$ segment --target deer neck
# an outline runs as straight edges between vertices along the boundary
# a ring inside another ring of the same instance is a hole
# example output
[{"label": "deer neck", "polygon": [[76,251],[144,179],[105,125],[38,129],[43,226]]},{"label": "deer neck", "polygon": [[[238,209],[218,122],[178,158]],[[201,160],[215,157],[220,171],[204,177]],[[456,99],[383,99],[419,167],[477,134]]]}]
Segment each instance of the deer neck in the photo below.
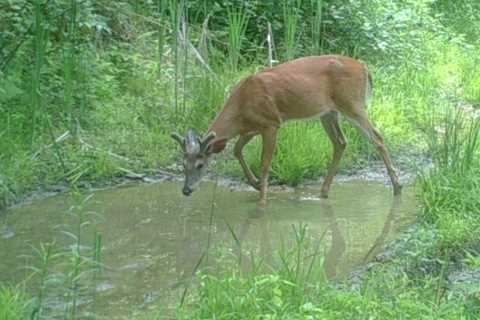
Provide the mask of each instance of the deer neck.
[{"label": "deer neck", "polygon": [[229,140],[233,138],[239,134],[238,118],[235,113],[233,108],[226,105],[222,111],[211,124],[207,132],[215,132],[216,136],[215,140]]}]

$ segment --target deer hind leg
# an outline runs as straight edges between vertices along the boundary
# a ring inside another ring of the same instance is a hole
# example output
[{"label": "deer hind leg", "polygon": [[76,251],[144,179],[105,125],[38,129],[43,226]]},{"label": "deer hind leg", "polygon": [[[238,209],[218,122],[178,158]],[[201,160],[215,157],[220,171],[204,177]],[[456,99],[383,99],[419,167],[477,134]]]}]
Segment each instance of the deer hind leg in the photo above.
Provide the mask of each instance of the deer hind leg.
[{"label": "deer hind leg", "polygon": [[246,162],[243,156],[243,155],[242,151],[244,147],[256,134],[249,134],[247,135],[242,135],[237,141],[234,148],[234,154],[236,158],[237,158],[250,185],[254,187],[255,189],[260,190],[260,186],[259,181],[256,176],[255,176]]},{"label": "deer hind leg", "polygon": [[348,115],[350,119],[355,124],[365,133],[370,140],[375,146],[382,157],[384,162],[394,190],[394,195],[400,195],[402,187],[400,183],[399,184],[399,179],[392,163],[392,161],[388,152],[385,145],[384,140],[380,133],[375,128],[370,121],[365,111],[362,110],[351,115]]},{"label": "deer hind leg", "polygon": [[262,151],[261,167],[260,184],[260,192],[259,205],[265,205],[267,201],[268,182],[269,172],[274,151],[275,151],[277,132],[277,127],[270,127],[265,129],[261,132],[263,144]]},{"label": "deer hind leg", "polygon": [[344,151],[346,147],[347,143],[346,139],[340,127],[338,119],[338,112],[331,112],[321,117],[321,122],[327,134],[331,141],[333,147],[333,151],[332,160],[328,170],[321,188],[321,198],[328,198],[328,195],[332,181],[337,171]]}]

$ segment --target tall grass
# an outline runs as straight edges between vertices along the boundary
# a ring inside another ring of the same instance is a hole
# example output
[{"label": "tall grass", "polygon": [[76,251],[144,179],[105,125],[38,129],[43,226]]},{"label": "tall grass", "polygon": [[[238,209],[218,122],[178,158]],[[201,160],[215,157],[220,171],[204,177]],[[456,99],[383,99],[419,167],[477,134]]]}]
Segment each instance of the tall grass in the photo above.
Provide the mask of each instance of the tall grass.
[{"label": "tall grass", "polygon": [[76,55],[77,47],[76,43],[77,23],[77,0],[70,0],[70,9],[69,22],[67,34],[67,39],[63,41],[63,72],[64,98],[65,118],[67,125],[71,132],[75,132],[74,102],[74,96],[76,72],[77,60]]},{"label": "tall grass", "polygon": [[[439,110],[431,110],[429,120],[430,125],[426,133],[432,163],[431,167],[422,169],[418,179],[421,189],[419,194],[422,204],[424,223],[424,228],[436,236],[423,246],[431,248],[429,253],[422,255],[426,261],[433,259],[429,267],[438,273],[433,288],[435,292],[434,300],[437,308],[443,307],[446,301],[449,287],[447,283],[451,265],[460,260],[469,261],[472,256],[478,255],[477,239],[480,235],[480,224],[478,220],[478,212],[480,212],[480,201],[478,195],[480,191],[480,118],[471,109],[459,106],[445,106]],[[478,318],[478,298],[471,299],[467,294],[465,306],[466,318]],[[421,263],[416,262],[421,266],[425,267],[425,262]]]},{"label": "tall grass", "polygon": [[423,172],[420,178],[420,182],[422,189],[421,195],[424,217],[429,221],[436,224],[444,245],[457,249],[480,234],[480,224],[475,217],[480,210],[480,199],[477,195],[480,191],[480,163],[479,159],[480,151],[480,119],[468,114],[461,110],[454,110],[448,109],[442,115],[433,114],[428,138],[433,164],[432,168]]},{"label": "tall grass", "polygon": [[284,0],[283,3],[283,13],[284,35],[283,33],[284,51],[285,49],[284,58],[286,60],[290,60],[294,58],[296,54],[298,37],[298,21],[300,17],[300,12],[302,0]]},{"label": "tall grass", "polygon": [[30,134],[32,145],[36,135],[37,126],[38,119],[38,115],[41,115],[43,110],[41,90],[41,72],[44,62],[46,34],[45,30],[43,13],[44,7],[41,0],[36,0],[33,2],[34,6],[34,23],[33,30],[34,34],[33,43],[33,62],[31,72],[32,72],[31,81],[31,89],[30,93],[31,105],[30,113],[31,115]]},{"label": "tall grass", "polygon": [[59,162],[64,172],[66,172],[66,169],[63,157],[55,140],[50,117],[44,109],[44,103],[42,93],[42,85],[41,76],[45,61],[45,47],[48,41],[46,37],[47,36],[46,23],[44,15],[46,3],[44,3],[40,0],[33,1],[35,17],[33,31],[34,29],[33,44],[33,61],[31,81],[31,90],[30,94],[31,104],[30,114],[32,120],[30,125],[31,137],[31,146],[34,146],[35,141],[41,133],[41,129],[37,130],[37,126],[42,128],[46,127],[52,141],[53,146]]},{"label": "tall grass", "polygon": [[92,298],[92,311],[93,319],[97,318],[96,317],[96,313],[97,301],[96,297],[97,291],[97,286],[99,278],[102,272],[102,236],[100,232],[95,231],[94,236],[92,258],[91,256],[92,268],[92,280],[90,285],[92,290],[91,294]]},{"label": "tall grass", "polygon": [[158,57],[157,64],[157,77],[160,78],[162,73],[162,65],[164,61],[164,57],[165,35],[166,24],[165,19],[165,12],[164,5],[162,0],[159,0],[158,7],[158,16],[159,14],[158,22],[159,20],[158,28],[157,33],[158,31],[158,37],[157,42],[158,40],[157,53]]},{"label": "tall grass", "polygon": [[189,77],[188,73],[189,71],[188,67],[189,65],[189,36],[188,15],[188,11],[186,7],[187,6],[183,6],[183,11],[181,19],[181,29],[183,41],[183,51],[184,55],[182,75],[183,81],[183,93],[182,95],[183,99],[182,110],[182,114],[185,114],[187,101],[187,95],[188,85],[187,85]]},{"label": "tall grass", "polygon": [[34,303],[32,307],[33,308],[31,318],[35,320],[42,318],[44,311],[44,306],[45,298],[50,286],[50,283],[54,281],[55,276],[50,273],[52,261],[56,260],[59,256],[59,254],[54,252],[54,243],[40,244],[39,248],[33,248],[36,258],[40,260],[40,263],[39,267],[32,266],[30,267],[39,278],[39,282],[38,289],[36,294]]},{"label": "tall grass", "polygon": [[80,281],[84,274],[83,269],[86,262],[82,254],[83,229],[90,224],[90,223],[85,214],[84,206],[90,197],[81,200],[79,192],[75,190],[72,192],[75,203],[71,208],[69,213],[75,222],[73,232],[65,230],[62,232],[66,235],[71,238],[72,244],[65,254],[65,256],[68,260],[66,276],[66,283],[67,289],[65,305],[65,319],[76,319],[77,315],[77,303],[80,292]]},{"label": "tall grass", "polygon": [[[86,114],[88,105],[88,97],[90,89],[89,82],[91,78],[88,71],[91,61],[90,59],[91,55],[87,47],[83,46],[79,48],[78,75],[78,81],[77,79],[79,94],[79,105],[78,124],[82,119],[83,121]],[[77,122],[73,124],[74,126],[73,132],[78,135],[77,128]]]},{"label": "tall grass", "polygon": [[239,60],[241,56],[242,43],[244,40],[245,33],[248,21],[248,16],[244,9],[240,8],[228,8],[227,12],[228,22],[228,57],[227,59],[231,72],[237,72]]},{"label": "tall grass", "polygon": [[181,3],[183,3],[183,0],[168,0],[168,6],[170,19],[171,39],[171,49],[173,53],[174,75],[174,108],[176,116],[178,115],[178,109],[179,87],[179,38],[178,34],[180,30],[180,16],[182,11],[181,8]]},{"label": "tall grass", "polygon": [[312,54],[320,54],[322,50],[321,45],[321,33],[323,21],[322,22],[323,16],[322,18],[323,10],[323,0],[311,0],[310,4],[311,6],[311,35],[312,43],[311,48]]},{"label": "tall grass", "polygon": [[477,71],[480,70],[480,56],[476,55],[476,47],[470,48],[466,54],[470,55],[469,59],[465,60],[462,68],[464,71],[462,75],[461,81],[463,89],[466,102],[474,106],[478,109],[480,105],[480,72]]}]

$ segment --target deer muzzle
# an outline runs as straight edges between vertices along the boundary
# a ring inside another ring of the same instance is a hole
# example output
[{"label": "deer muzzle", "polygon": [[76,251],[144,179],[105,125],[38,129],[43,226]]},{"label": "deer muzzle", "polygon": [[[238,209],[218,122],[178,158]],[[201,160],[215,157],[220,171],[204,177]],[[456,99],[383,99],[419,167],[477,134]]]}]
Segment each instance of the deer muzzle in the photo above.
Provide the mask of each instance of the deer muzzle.
[{"label": "deer muzzle", "polygon": [[189,186],[185,185],[182,190],[182,192],[185,196],[189,196],[191,195],[193,191]]}]

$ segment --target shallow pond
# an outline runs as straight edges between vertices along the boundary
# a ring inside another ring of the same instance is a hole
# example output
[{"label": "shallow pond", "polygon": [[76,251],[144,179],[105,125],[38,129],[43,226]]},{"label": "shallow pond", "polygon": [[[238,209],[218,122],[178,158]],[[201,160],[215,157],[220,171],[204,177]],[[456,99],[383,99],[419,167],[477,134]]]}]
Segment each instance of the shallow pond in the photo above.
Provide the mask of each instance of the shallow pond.
[{"label": "shallow pond", "polygon": [[[257,258],[267,264],[274,263],[277,249],[293,245],[296,230],[306,224],[308,236],[321,242],[320,252],[323,256],[324,273],[329,278],[340,277],[370,259],[381,250],[383,244],[391,239],[414,219],[417,210],[412,189],[406,188],[402,197],[393,198],[391,189],[378,182],[351,181],[333,184],[329,200],[318,198],[320,186],[306,186],[287,191],[275,191],[270,193],[268,208],[264,211],[256,208],[257,192],[235,190],[205,182],[198,191],[188,198],[181,195],[181,184],[173,182],[131,186],[93,192],[91,197],[80,207],[81,200],[74,201],[69,195],[59,195],[12,209],[0,215],[0,283],[18,283],[33,272],[24,266],[40,266],[41,260],[32,247],[39,248],[40,244],[55,241],[54,252],[63,252],[63,257],[53,257],[49,264],[49,274],[58,276],[57,280],[46,284],[45,307],[52,314],[65,312],[65,297],[71,293],[60,292],[58,283],[68,283],[76,264],[79,270],[87,269],[88,258],[94,256],[94,230],[101,234],[101,272],[90,272],[80,275],[81,290],[76,287],[80,309],[90,310],[95,300],[94,311],[101,319],[131,319],[148,309],[162,305],[168,313],[178,302],[195,271],[205,269],[209,264],[208,255],[215,256]],[[38,294],[38,275],[31,280],[31,294]],[[78,242],[72,235],[79,236],[79,218],[84,222]],[[75,252],[80,252],[83,258],[75,261]]]}]

